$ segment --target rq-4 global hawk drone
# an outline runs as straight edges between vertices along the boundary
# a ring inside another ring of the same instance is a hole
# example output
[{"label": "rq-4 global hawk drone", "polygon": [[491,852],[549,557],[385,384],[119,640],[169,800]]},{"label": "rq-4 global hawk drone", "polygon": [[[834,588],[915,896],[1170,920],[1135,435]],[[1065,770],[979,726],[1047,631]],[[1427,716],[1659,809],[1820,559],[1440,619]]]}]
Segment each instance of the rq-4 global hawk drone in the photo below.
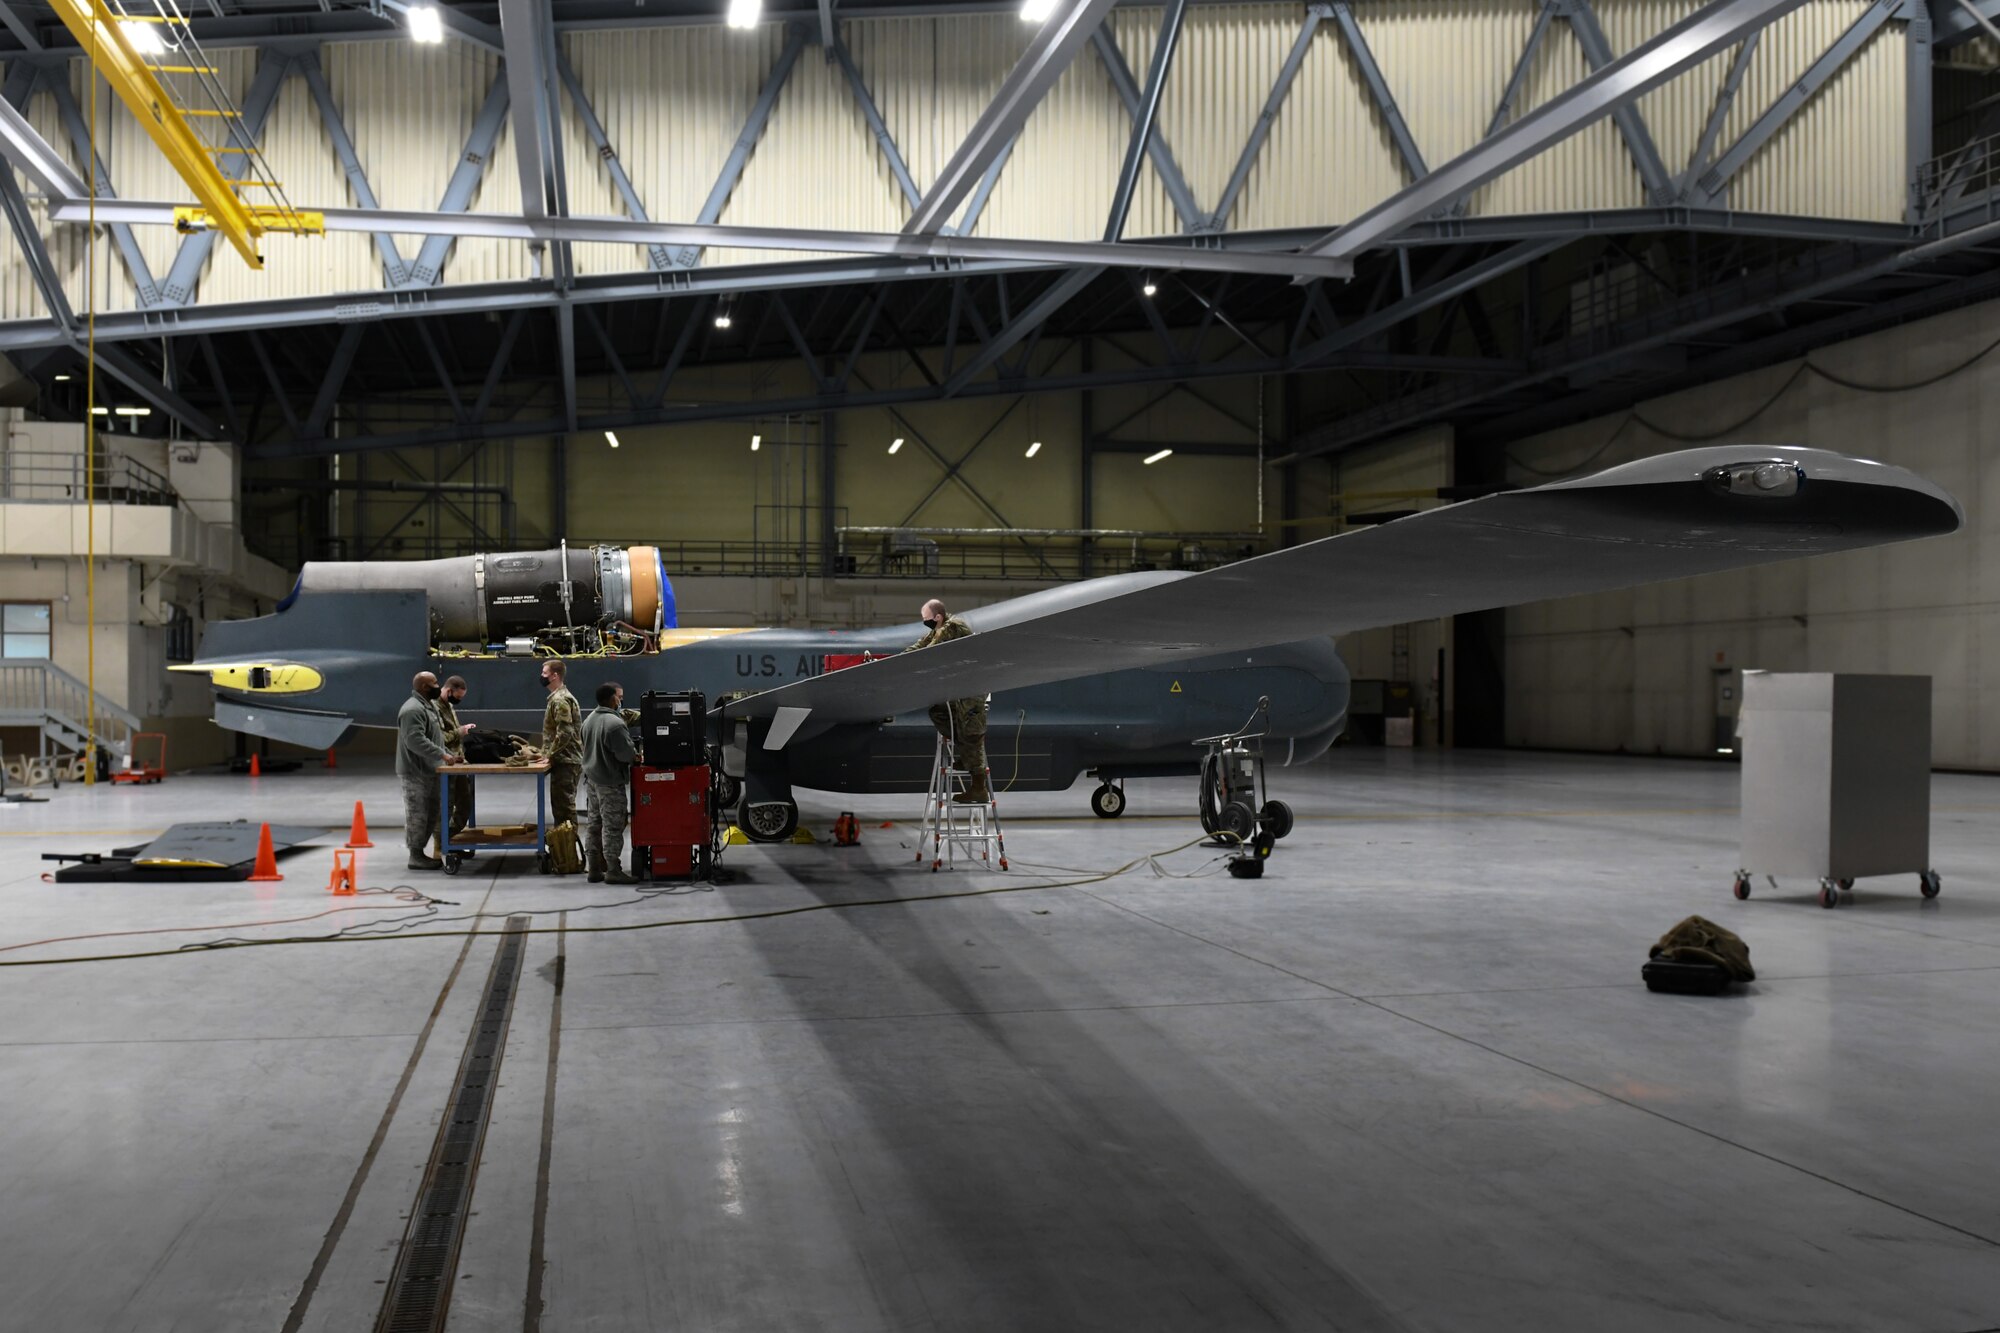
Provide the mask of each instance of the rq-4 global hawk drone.
[{"label": "rq-4 global hawk drone", "polygon": [[[533,656],[564,655],[578,697],[615,678],[632,700],[645,690],[700,690],[711,702],[710,735],[740,793],[737,823],[758,840],[781,841],[797,826],[794,786],[845,792],[924,792],[934,757],[928,706],[944,699],[991,695],[989,761],[996,778],[1020,790],[1064,790],[1086,771],[1101,780],[1092,802],[1100,814],[1117,814],[1123,778],[1195,772],[1194,738],[1231,730],[1269,698],[1267,755],[1292,764],[1321,755],[1343,726],[1350,682],[1330,637],[1363,629],[1940,535],[1958,528],[1963,512],[1946,492],[1897,467],[1797,446],[1706,447],[1647,458],[1586,477],[1463,502],[1197,573],[1130,573],[1086,581],[965,612],[976,635],[905,654],[918,626],[847,632],[676,628],[670,584],[654,547],[607,547],[410,562],[308,563],[275,614],[210,627],[192,669],[211,674],[220,726],[318,749],[335,746],[354,726],[391,728],[416,669],[465,676],[470,696],[460,716],[488,729],[537,730],[543,698]],[[892,656],[836,670],[827,663],[878,653]]]}]

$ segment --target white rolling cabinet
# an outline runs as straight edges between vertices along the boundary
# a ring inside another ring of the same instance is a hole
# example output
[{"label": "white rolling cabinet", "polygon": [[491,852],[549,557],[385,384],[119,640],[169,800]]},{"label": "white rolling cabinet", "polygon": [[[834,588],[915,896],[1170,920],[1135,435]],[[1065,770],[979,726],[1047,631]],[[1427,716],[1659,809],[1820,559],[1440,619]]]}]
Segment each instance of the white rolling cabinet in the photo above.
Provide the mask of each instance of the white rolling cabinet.
[{"label": "white rolling cabinet", "polygon": [[1923,897],[1936,897],[1942,884],[1929,862],[1931,725],[1931,680],[1927,676],[1745,672],[1738,732],[1741,761],[1741,861],[1733,892],[1738,899],[1750,897],[1752,875],[1816,878],[1822,907],[1834,907],[1859,878],[1907,873],[1917,876]]}]

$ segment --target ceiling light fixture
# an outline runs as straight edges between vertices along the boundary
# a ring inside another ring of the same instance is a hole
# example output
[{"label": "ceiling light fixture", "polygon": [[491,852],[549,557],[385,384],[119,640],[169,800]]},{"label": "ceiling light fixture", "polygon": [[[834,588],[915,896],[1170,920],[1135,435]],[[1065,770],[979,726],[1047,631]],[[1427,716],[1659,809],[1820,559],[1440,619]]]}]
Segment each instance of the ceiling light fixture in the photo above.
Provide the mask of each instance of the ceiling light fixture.
[{"label": "ceiling light fixture", "polygon": [[1153,276],[1149,272],[1144,275],[1142,287],[1142,292],[1145,297],[1151,298],[1156,295],[1158,288]]},{"label": "ceiling light fixture", "polygon": [[141,55],[156,55],[165,53],[166,47],[154,24],[139,20],[119,21],[118,28],[134,51]]},{"label": "ceiling light fixture", "polygon": [[761,13],[761,0],[729,0],[726,23],[730,28],[745,29],[756,27]]},{"label": "ceiling light fixture", "polygon": [[761,435],[753,433],[750,443],[750,448],[752,452],[759,451],[761,444]]},{"label": "ceiling light fixture", "polygon": [[130,417],[142,417],[151,415],[153,410],[149,407],[119,407],[115,409],[116,415]]},{"label": "ceiling light fixture", "polygon": [[407,12],[408,27],[411,40],[423,44],[435,44],[442,43],[444,36],[441,12],[436,6],[425,4],[410,7]]},{"label": "ceiling light fixture", "polygon": [[892,442],[888,448],[887,452],[891,455],[896,454],[905,442],[903,437],[897,437]]},{"label": "ceiling light fixture", "polygon": [[59,373],[53,377],[55,381],[62,382],[70,381],[72,376],[65,373]]},{"label": "ceiling light fixture", "polygon": [[620,443],[615,433],[607,429],[604,433],[609,447],[615,449],[620,447]]},{"label": "ceiling light fixture", "polygon": [[1148,466],[1163,460],[1173,453],[1172,448],[1160,450],[1144,458],[1143,463]]},{"label": "ceiling light fixture", "polygon": [[1038,23],[1046,21],[1054,11],[1056,0],[1024,0],[1020,10],[1020,16],[1023,21]]},{"label": "ceiling light fixture", "polygon": [[1032,458],[1038,453],[1042,446],[1041,441],[1035,441],[1030,444],[1026,451],[1025,457]]}]

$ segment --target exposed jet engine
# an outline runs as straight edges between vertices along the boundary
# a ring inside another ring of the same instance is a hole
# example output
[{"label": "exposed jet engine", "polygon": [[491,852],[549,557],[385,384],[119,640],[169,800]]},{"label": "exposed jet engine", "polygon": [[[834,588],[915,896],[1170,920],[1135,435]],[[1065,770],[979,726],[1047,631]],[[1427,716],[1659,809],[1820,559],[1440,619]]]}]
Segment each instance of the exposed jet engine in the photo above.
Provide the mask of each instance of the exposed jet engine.
[{"label": "exposed jet engine", "polygon": [[677,625],[673,593],[659,550],[653,546],[569,548],[565,545],[554,550],[468,556],[424,561],[307,562],[282,611],[301,593],[420,589],[428,595],[433,645],[466,644],[519,655],[532,655],[539,644],[565,653],[592,652],[606,644],[642,639]]}]

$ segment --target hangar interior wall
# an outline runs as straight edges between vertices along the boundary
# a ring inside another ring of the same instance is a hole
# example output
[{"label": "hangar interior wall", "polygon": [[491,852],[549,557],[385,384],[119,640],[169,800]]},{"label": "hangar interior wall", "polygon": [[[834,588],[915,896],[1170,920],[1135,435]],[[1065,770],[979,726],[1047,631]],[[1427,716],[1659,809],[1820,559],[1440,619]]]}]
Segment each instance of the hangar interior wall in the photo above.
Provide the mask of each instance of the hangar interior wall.
[{"label": "hangar interior wall", "polygon": [[1664,398],[1507,447],[1510,479],[1527,484],[1548,473],[1587,471],[1694,443],[1773,442],[1817,446],[1909,467],[1954,494],[1967,512],[1965,528],[1951,537],[1510,610],[1506,635],[1506,733],[1510,745],[1695,755],[1712,750],[1715,667],[1922,674],[1933,677],[1933,762],[1946,767],[2000,769],[2000,506],[2000,442],[1989,425],[2000,400],[2000,304],[1987,303],[1816,351],[1809,357]]}]

